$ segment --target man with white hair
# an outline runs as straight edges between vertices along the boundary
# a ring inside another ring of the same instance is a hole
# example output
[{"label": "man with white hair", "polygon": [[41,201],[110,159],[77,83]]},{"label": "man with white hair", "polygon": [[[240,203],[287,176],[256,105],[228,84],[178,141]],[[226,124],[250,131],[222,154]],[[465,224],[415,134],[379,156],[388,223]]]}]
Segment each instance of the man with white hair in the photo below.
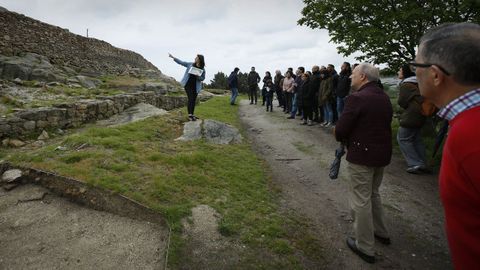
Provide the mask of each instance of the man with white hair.
[{"label": "man with white hair", "polygon": [[480,139],[480,25],[472,23],[460,23],[458,24],[444,24],[429,31],[421,38],[417,56],[410,66],[415,69],[421,94],[433,102],[440,110],[438,115],[449,122],[450,128],[443,150],[439,181],[440,196],[444,207],[446,223],[446,231],[453,262],[455,269],[480,269]]},{"label": "man with white hair", "polygon": [[382,89],[378,87],[379,71],[372,64],[362,63],[354,69],[351,76],[351,84],[353,92],[345,99],[345,106],[334,130],[336,140],[346,145],[347,151],[348,171],[350,175],[349,186],[349,199],[354,222],[355,237],[347,237],[347,246],[365,261],[369,263],[375,263],[374,249],[375,239],[385,245],[390,245],[390,239],[384,222],[382,205],[379,190],[383,177],[383,170],[391,161],[392,148],[391,125],[393,109],[389,98]]}]

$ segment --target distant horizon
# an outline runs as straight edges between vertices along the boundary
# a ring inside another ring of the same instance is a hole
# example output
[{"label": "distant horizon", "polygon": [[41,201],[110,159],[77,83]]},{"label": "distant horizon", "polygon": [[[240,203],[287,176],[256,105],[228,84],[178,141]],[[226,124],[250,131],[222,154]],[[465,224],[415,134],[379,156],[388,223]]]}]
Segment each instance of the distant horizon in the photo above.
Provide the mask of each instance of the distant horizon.
[{"label": "distant horizon", "polygon": [[[227,2],[219,0],[206,1],[180,0],[182,1],[160,3],[148,0],[140,0],[135,3],[126,0],[84,1],[75,0],[66,2],[57,0],[2,0],[0,5],[10,11],[23,14],[34,19],[66,29],[77,35],[86,36],[88,28],[89,37],[104,41],[116,47],[136,52],[154,65],[164,74],[180,81],[185,70],[167,57],[169,52],[183,61],[192,61],[197,54],[204,54],[206,64],[206,78],[204,82],[209,84],[217,72],[230,73],[235,67],[239,67],[241,72],[249,72],[252,65],[262,77],[267,70],[273,74],[277,69],[285,72],[288,67],[304,66],[307,71],[314,65],[334,64],[338,72],[343,61],[353,63],[357,62],[353,56],[343,57],[336,52],[336,45],[328,42],[329,38],[326,30],[311,29],[297,25],[297,20],[301,18],[301,11],[304,6],[302,0],[288,0],[279,5],[275,0],[259,1]],[[247,13],[249,18],[243,19]]]}]

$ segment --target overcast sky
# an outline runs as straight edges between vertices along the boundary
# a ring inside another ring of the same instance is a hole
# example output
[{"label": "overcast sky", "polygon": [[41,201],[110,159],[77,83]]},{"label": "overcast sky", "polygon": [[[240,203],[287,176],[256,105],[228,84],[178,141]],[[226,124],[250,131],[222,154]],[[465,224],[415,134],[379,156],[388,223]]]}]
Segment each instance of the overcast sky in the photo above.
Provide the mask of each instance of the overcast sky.
[{"label": "overcast sky", "polygon": [[245,0],[241,1],[207,0],[95,0],[0,0],[0,5],[12,11],[67,29],[71,32],[85,36],[88,27],[89,36],[106,41],[114,46],[134,51],[140,54],[155,65],[165,74],[180,80],[184,69],[173,62],[168,56],[168,52],[185,61],[193,61],[197,53],[205,56],[208,83],[219,70],[228,74],[237,66],[244,72],[249,71],[251,66],[255,66],[262,77],[267,69],[272,72],[277,69],[284,71],[289,67],[305,66],[308,70],[315,64],[321,65],[334,64],[338,70],[343,61],[355,62],[353,57],[345,58],[336,53],[336,44],[331,44],[326,30],[311,29],[297,24],[304,6],[302,0]]}]

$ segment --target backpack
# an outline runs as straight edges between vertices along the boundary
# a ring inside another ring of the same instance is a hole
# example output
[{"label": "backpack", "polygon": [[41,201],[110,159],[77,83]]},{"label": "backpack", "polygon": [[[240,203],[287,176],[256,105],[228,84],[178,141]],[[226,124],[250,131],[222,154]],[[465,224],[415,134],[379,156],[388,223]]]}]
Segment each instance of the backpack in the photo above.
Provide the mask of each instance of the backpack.
[{"label": "backpack", "polygon": [[437,107],[429,100],[425,98],[424,98],[421,104],[421,109],[420,111],[422,115],[427,117],[431,116],[435,114],[437,110]]}]

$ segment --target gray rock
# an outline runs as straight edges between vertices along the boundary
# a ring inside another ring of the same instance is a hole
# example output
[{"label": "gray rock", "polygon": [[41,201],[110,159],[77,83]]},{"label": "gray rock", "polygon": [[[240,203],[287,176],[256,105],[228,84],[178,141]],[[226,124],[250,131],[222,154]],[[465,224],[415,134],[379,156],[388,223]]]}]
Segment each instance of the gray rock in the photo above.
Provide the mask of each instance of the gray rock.
[{"label": "gray rock", "polygon": [[41,140],[37,140],[39,141],[36,141],[33,143],[32,144],[33,147],[39,148],[44,146],[45,144],[45,142]]},{"label": "gray rock", "polygon": [[49,139],[49,135],[44,129],[37,139],[38,140],[45,140]]},{"label": "gray rock", "polygon": [[0,69],[2,70],[1,74],[0,74],[2,78],[10,80],[17,78],[24,80],[37,80],[41,81],[64,80],[65,75],[58,69],[52,65],[47,57],[33,53],[26,53],[20,56],[4,57],[0,58]]},{"label": "gray rock", "polygon": [[183,135],[175,140],[178,141],[187,141],[198,140],[202,138],[202,126],[201,128],[202,121],[190,121],[192,122],[187,122],[184,124],[184,128]]},{"label": "gray rock", "polygon": [[152,91],[156,93],[157,94],[163,95],[167,93],[167,86],[163,83],[157,83],[149,82],[144,84],[144,91]]},{"label": "gray rock", "polygon": [[201,91],[199,95],[198,96],[199,100],[203,102],[208,100],[214,97],[215,95],[213,93],[206,91]]},{"label": "gray rock", "polygon": [[14,182],[19,179],[22,175],[22,171],[18,169],[12,169],[4,172],[2,176],[2,182],[10,183]]},{"label": "gray rock", "polygon": [[22,85],[23,83],[23,82],[20,78],[16,78],[12,81],[15,83],[19,85]]},{"label": "gray rock", "polygon": [[84,76],[78,75],[80,76],[75,76],[75,78],[81,86],[82,86],[89,89],[95,88],[101,84],[101,81],[97,79],[91,78]]},{"label": "gray rock", "polygon": [[36,125],[35,121],[26,121],[23,126],[24,126],[25,130],[30,131],[34,130],[36,126]]},{"label": "gray rock", "polygon": [[221,122],[207,119],[203,124],[203,132],[205,137],[207,141],[217,144],[225,144],[238,143],[242,141],[242,137],[239,132],[237,128]]},{"label": "gray rock", "polygon": [[104,120],[98,121],[97,122],[98,125],[112,126],[116,126],[124,124],[142,120],[150,117],[167,114],[168,112],[162,109],[160,109],[152,105],[143,103],[140,103],[127,109],[121,113]]},{"label": "gray rock", "polygon": [[25,145],[25,142],[22,141],[17,139],[6,139],[2,141],[2,145],[3,144],[7,146],[14,147],[21,147]]}]

